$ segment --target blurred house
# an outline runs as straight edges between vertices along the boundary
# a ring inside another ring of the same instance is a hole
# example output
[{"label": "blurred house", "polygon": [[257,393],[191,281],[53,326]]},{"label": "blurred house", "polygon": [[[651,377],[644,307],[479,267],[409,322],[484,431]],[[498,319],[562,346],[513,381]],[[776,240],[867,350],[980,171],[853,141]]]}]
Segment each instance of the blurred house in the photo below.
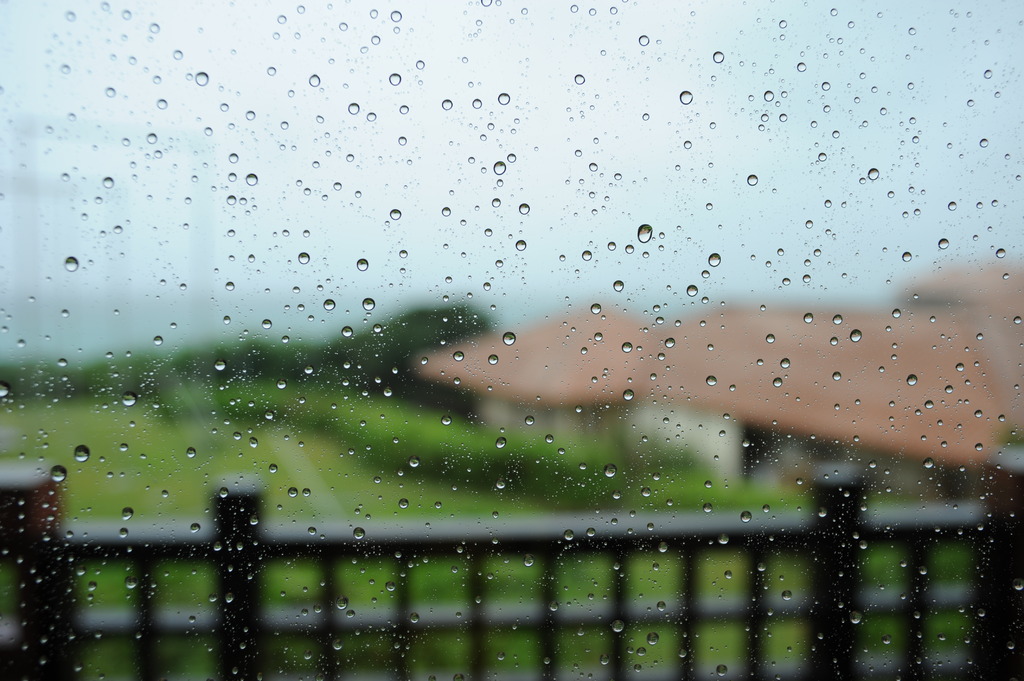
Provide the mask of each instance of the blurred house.
[{"label": "blurred house", "polygon": [[912,282],[906,301],[869,307],[839,305],[815,309],[750,305],[725,306],[679,320],[643,319],[617,312],[580,313],[545,319],[534,326],[485,335],[432,355],[418,370],[430,380],[457,384],[479,396],[482,419],[505,427],[532,415],[539,426],[585,428],[618,440],[623,447],[634,449],[644,440],[691,448],[727,474],[769,472],[779,478],[781,468],[804,465],[816,458],[869,460],[886,456],[956,468],[978,464],[996,454],[1013,424],[1023,423],[1024,342],[1022,274],[979,270]]}]

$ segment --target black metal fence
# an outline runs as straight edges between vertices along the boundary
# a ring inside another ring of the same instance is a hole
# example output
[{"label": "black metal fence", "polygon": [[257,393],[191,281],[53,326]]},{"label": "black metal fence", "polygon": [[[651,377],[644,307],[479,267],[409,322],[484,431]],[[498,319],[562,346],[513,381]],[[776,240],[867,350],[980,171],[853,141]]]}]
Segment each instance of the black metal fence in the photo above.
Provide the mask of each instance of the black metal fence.
[{"label": "black metal fence", "polygon": [[[795,513],[598,514],[503,520],[490,517],[456,522],[302,528],[269,526],[261,520],[258,494],[223,488],[215,500],[215,528],[122,528],[59,523],[57,486],[29,472],[4,471],[0,481],[0,570],[8,572],[8,610],[0,615],[0,677],[58,680],[99,677],[95,658],[104,641],[121,641],[121,660],[102,660],[127,678],[304,679],[376,678],[495,679],[531,678],[658,679],[1000,679],[1021,678],[1023,547],[1019,532],[1020,480],[997,470],[991,496],[998,504],[940,502],[905,508],[869,509],[857,478],[838,471],[820,476],[817,508]],[[213,585],[204,602],[176,608],[160,594],[206,570]],[[119,604],[92,603],[90,577],[122,571],[130,597]],[[282,585],[295,570],[311,574],[287,600]],[[190,648],[202,652],[207,668],[189,668]],[[192,572],[170,575],[173,565],[195,566]]]}]

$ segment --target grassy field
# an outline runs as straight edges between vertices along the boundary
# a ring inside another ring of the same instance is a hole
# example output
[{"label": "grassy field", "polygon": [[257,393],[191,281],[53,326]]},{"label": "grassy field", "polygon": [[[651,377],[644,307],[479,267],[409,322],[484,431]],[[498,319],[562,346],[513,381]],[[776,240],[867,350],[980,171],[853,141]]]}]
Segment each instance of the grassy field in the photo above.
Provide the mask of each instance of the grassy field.
[{"label": "grassy field", "polygon": [[[718,479],[681,452],[678,461],[664,454],[631,459],[602,441],[574,433],[545,433],[525,429],[499,431],[394,399],[306,390],[280,390],[268,383],[239,385],[199,400],[194,396],[127,406],[120,400],[71,399],[8,404],[0,414],[0,430],[8,440],[2,459],[29,463],[48,471],[57,465],[64,468],[65,518],[146,522],[176,519],[209,522],[213,496],[220,487],[244,480],[263,489],[267,516],[283,519],[338,519],[356,516],[441,517],[498,512],[506,515],[547,510],[644,509],[701,509],[705,503],[733,511],[754,501],[780,508],[801,504],[803,497],[795,492]],[[615,478],[604,473],[607,464],[617,465]]]}]

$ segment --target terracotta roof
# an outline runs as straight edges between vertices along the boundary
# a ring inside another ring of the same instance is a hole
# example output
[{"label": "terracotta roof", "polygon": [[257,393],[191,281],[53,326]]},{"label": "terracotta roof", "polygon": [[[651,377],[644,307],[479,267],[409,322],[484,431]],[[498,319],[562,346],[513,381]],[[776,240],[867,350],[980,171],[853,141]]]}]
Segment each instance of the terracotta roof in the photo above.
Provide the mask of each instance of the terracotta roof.
[{"label": "terracotta roof", "polygon": [[745,422],[791,432],[950,462],[981,461],[998,441],[1002,428],[999,377],[991,375],[991,360],[973,345],[974,335],[951,314],[934,321],[902,309],[898,316],[862,310],[752,310],[725,311],[700,320],[686,320],[677,331],[676,346],[667,353],[667,366],[653,390],[663,396],[728,413]]},{"label": "terracotta roof", "polygon": [[[455,382],[480,394],[490,394],[518,402],[570,406],[626,402],[625,392],[633,387],[634,376],[650,365],[652,372],[660,336],[652,334],[643,321],[620,313],[596,314],[587,312],[548,318],[531,327],[503,329],[457,345],[429,356],[426,364],[416,368],[424,377],[441,382]],[[507,331],[515,334],[515,341],[509,345],[504,338]],[[624,343],[632,344],[631,352],[623,352]]]},{"label": "terracotta roof", "polygon": [[[530,328],[506,329],[434,354],[420,370],[427,379],[456,382],[474,391],[524,403],[576,406],[657,399],[725,413],[750,424],[952,463],[982,462],[998,446],[1009,421],[1020,422],[1023,326],[1015,320],[1023,300],[1018,277],[997,277],[974,297],[941,303],[939,285],[930,289],[934,295],[879,309],[730,307],[660,325],[619,313],[579,314],[550,319]],[[501,340],[505,330],[517,334],[512,346]]]}]

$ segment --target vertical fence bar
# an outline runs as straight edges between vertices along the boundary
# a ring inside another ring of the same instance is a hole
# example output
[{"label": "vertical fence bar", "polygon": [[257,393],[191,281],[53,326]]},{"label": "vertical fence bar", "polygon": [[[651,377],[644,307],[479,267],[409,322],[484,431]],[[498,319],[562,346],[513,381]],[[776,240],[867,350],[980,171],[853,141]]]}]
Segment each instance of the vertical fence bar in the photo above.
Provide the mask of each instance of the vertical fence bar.
[{"label": "vertical fence bar", "polygon": [[613,581],[613,612],[612,635],[610,655],[611,678],[616,680],[624,677],[625,662],[624,657],[626,639],[629,622],[626,605],[626,596],[627,554],[624,547],[616,542],[613,556],[614,560],[612,577]]},{"label": "vertical fence bar", "polygon": [[220,681],[249,681],[258,678],[258,601],[260,594],[257,577],[258,563],[258,541],[255,525],[257,517],[257,496],[250,491],[240,493],[232,492],[215,499],[217,537],[214,549],[218,572],[221,599],[220,604],[219,651]]},{"label": "vertical fence bar", "polygon": [[927,552],[923,542],[927,541],[927,537],[915,537],[911,542],[911,566],[912,570],[909,591],[906,623],[908,634],[905,653],[906,665],[903,671],[903,678],[909,681],[921,681],[925,678],[923,633],[925,614],[925,602],[924,593],[927,587]]},{"label": "vertical fence bar", "polygon": [[411,678],[409,671],[408,659],[412,640],[412,633],[410,625],[411,602],[408,573],[403,569],[403,558],[397,558],[395,562],[395,572],[394,576],[395,590],[395,604],[392,642],[394,658],[393,665],[393,675],[399,681]]},{"label": "vertical fence bar", "polygon": [[469,606],[469,634],[471,650],[470,681],[480,681],[484,680],[486,635],[484,618],[483,587],[484,556],[482,547],[475,547],[470,559],[469,592],[471,600]]},{"label": "vertical fence bar", "polygon": [[695,648],[693,644],[694,636],[694,624],[698,611],[695,578],[695,568],[694,564],[696,553],[692,548],[687,547],[682,551],[683,565],[681,580],[681,597],[679,603],[681,611],[681,635],[678,676],[683,681],[689,681],[695,678]]},{"label": "vertical fence bar", "polygon": [[751,538],[748,548],[750,559],[751,588],[750,607],[747,624],[749,628],[748,633],[748,658],[750,666],[749,678],[755,680],[764,679],[764,641],[767,617],[764,602],[765,586],[765,573],[763,563],[765,559],[765,553],[757,536]]},{"label": "vertical fence bar", "polygon": [[1024,512],[1024,446],[1008,446],[998,452],[986,466],[987,497],[990,519],[979,533],[980,546],[976,576],[976,588],[980,596],[976,613],[975,645],[981,679],[1024,679],[1024,596],[1021,587],[1024,582],[1024,539],[1021,535]]},{"label": "vertical fence bar", "polygon": [[327,616],[325,622],[325,631],[323,635],[324,653],[320,665],[320,672],[324,677],[333,681],[339,678],[341,669],[339,649],[341,640],[341,636],[335,624],[336,620],[335,612],[337,608],[339,596],[335,575],[337,568],[334,553],[328,552],[329,559],[325,559],[324,574],[325,611]]},{"label": "vertical fence bar", "polygon": [[849,615],[854,600],[857,582],[856,536],[862,493],[862,483],[850,466],[828,466],[828,472],[817,476],[819,484],[819,520],[813,533],[816,544],[815,597],[812,612],[812,622],[816,639],[813,656],[814,676],[821,679],[847,680],[854,678],[853,650],[856,632]]},{"label": "vertical fence bar", "polygon": [[540,678],[549,681],[557,678],[556,665],[556,651],[555,640],[556,632],[555,611],[555,582],[556,576],[555,553],[558,545],[544,547],[541,602],[542,611],[540,619],[540,636],[542,663]]},{"label": "vertical fence bar", "polygon": [[0,649],[0,678],[30,678],[45,681],[63,681],[71,675],[71,650],[74,637],[72,625],[72,573],[64,539],[59,536],[59,486],[35,466],[5,465],[0,468],[0,556],[13,560],[17,566],[19,595],[16,638],[11,649]]},{"label": "vertical fence bar", "polygon": [[155,585],[153,579],[153,562],[148,556],[139,561],[139,574],[138,594],[139,600],[138,609],[137,642],[138,667],[141,681],[153,681],[157,678],[156,663],[156,634],[154,624],[153,602]]}]

